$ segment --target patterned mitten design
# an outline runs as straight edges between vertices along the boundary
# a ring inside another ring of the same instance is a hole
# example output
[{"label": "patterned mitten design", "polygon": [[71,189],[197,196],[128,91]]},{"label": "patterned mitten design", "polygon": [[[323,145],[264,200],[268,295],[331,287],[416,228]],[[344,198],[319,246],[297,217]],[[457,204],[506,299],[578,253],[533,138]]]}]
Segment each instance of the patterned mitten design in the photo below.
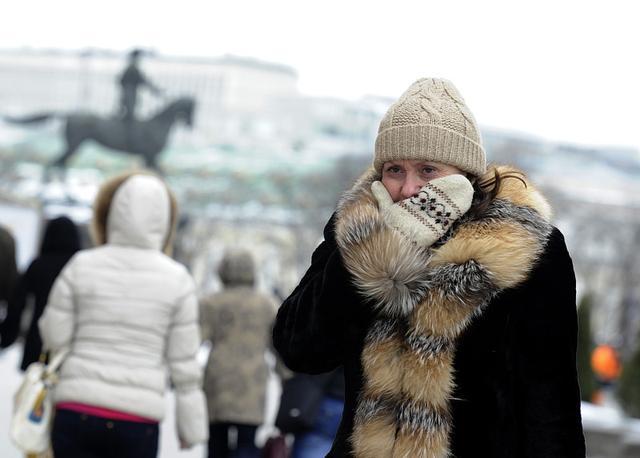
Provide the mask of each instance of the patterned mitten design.
[{"label": "patterned mitten design", "polygon": [[379,208],[385,222],[391,227],[395,228],[411,241],[422,247],[430,246],[445,234],[452,224],[456,220],[469,210],[473,196],[473,187],[467,178],[459,174],[454,174],[432,180],[422,187],[416,195],[395,203],[384,186],[380,181],[373,182],[371,188],[374,196],[378,202]]}]

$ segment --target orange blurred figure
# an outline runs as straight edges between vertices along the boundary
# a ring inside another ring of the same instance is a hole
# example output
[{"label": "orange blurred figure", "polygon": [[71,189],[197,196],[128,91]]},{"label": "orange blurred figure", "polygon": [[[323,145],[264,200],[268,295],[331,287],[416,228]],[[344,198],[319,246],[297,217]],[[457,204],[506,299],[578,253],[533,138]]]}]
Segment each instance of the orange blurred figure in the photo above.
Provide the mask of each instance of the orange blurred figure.
[{"label": "orange blurred figure", "polygon": [[591,365],[594,372],[603,382],[610,382],[618,378],[621,372],[621,363],[617,352],[611,345],[603,344],[596,347],[592,353],[591,360]]}]

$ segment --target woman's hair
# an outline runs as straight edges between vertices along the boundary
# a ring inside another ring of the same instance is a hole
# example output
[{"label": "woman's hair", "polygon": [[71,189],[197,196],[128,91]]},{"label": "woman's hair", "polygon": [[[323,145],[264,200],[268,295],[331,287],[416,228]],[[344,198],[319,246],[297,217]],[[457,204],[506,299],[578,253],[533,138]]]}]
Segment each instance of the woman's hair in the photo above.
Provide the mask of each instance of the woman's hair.
[{"label": "woman's hair", "polygon": [[59,253],[65,253],[70,255],[81,249],[81,240],[79,230],[76,224],[69,218],[65,216],[61,216],[48,221],[42,239],[40,250],[40,254]]},{"label": "woman's hair", "polygon": [[15,240],[9,229],[0,225],[0,301],[7,300],[11,297],[18,277],[18,272],[16,262],[16,253]]},{"label": "woman's hair", "polygon": [[526,188],[527,186],[524,176],[521,172],[514,170],[500,172],[497,168],[493,167],[486,174],[476,179],[473,184],[474,190],[474,196],[471,211],[476,215],[482,214],[499,193],[503,180],[508,179],[516,179],[522,182]]}]

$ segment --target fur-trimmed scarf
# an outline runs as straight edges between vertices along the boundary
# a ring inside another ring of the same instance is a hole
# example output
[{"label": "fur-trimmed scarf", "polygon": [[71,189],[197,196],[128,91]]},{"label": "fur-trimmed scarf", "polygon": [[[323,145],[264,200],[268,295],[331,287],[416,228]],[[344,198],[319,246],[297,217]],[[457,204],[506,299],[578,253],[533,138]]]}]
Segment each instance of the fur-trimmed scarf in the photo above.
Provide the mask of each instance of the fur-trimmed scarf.
[{"label": "fur-trimmed scarf", "polygon": [[[355,457],[390,457],[433,458],[450,456],[449,437],[452,426],[450,401],[454,387],[453,360],[457,338],[465,328],[501,290],[514,287],[526,280],[544,248],[551,229],[549,204],[525,179],[504,179],[497,196],[480,215],[471,209],[436,246],[422,250],[385,224],[370,189],[371,183],[380,178],[374,170],[369,170],[343,198],[338,208],[336,237],[346,268],[352,273],[357,289],[378,307],[380,313],[368,331],[361,359],[365,380],[359,397],[351,443]],[[514,171],[501,166],[500,172]]]}]

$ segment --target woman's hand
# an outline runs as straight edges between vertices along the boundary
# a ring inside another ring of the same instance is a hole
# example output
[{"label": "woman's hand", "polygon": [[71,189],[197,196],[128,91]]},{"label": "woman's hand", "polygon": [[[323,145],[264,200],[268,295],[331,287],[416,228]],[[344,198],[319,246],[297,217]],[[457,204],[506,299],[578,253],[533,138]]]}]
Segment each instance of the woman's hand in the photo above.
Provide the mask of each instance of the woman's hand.
[{"label": "woman's hand", "polygon": [[419,246],[428,247],[444,235],[454,222],[470,209],[473,196],[473,187],[467,178],[459,174],[454,174],[433,180],[424,185],[416,195],[395,203],[384,186],[380,181],[373,182],[371,188],[374,196],[378,202],[380,211],[385,222],[402,233],[407,238]]}]

